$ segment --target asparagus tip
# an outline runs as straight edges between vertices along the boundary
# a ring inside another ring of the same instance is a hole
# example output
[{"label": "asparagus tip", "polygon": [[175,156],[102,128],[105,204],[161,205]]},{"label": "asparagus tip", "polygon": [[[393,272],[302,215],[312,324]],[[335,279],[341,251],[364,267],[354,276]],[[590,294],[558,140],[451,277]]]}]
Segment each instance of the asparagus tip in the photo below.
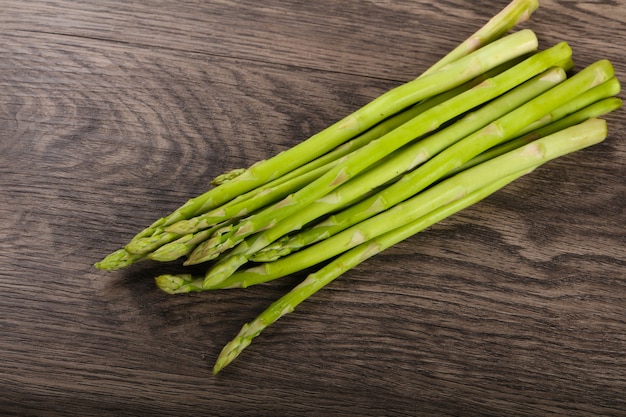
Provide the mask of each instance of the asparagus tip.
[{"label": "asparagus tip", "polygon": [[129,253],[126,249],[122,248],[113,252],[100,261],[95,263],[94,267],[98,269],[103,270],[111,271],[121,269],[143,258],[143,255],[140,255]]},{"label": "asparagus tip", "polygon": [[155,277],[156,286],[167,293],[171,294],[175,294],[188,291],[180,291],[184,286],[191,282],[192,278],[190,274],[181,274],[179,275],[166,274]]}]

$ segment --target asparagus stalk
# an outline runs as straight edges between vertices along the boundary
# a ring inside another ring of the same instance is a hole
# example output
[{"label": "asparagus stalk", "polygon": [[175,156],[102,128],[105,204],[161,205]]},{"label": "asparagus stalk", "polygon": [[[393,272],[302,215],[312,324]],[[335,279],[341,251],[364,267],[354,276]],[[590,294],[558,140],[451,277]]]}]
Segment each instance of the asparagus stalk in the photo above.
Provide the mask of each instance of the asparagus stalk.
[{"label": "asparagus stalk", "polygon": [[500,39],[426,76],[421,77],[390,90],[354,112],[306,140],[283,152],[267,160],[257,163],[235,178],[189,201],[164,219],[156,221],[155,227],[162,227],[197,214],[221,204],[272,179],[280,176],[324,154],[383,120],[420,101],[436,95],[466,82],[489,69],[516,57],[535,50],[537,46],[537,39],[533,32],[526,29]]},{"label": "asparagus stalk", "polygon": [[[266,205],[274,202],[310,182],[332,167],[344,156],[389,132],[419,114],[450,98],[464,92],[488,78],[500,73],[514,65],[517,60],[512,60],[462,85],[419,103],[387,119],[360,135],[330,152],[303,166],[247,193],[241,195],[219,207],[187,220],[181,220],[154,233],[150,236],[133,239],[124,249],[118,251],[96,265],[101,269],[118,269],[144,257],[135,255],[145,254],[151,259],[159,261],[171,261],[187,255],[200,243],[211,236],[204,230],[221,222],[242,216]],[[221,184],[244,172],[240,169],[223,174],[213,181]]]},{"label": "asparagus stalk", "polygon": [[[469,114],[453,124],[419,141],[397,151],[399,155],[373,170],[349,182],[335,191],[338,195],[346,189],[355,193],[359,189],[365,189],[361,182],[369,176],[378,178],[398,167],[406,168],[402,171],[409,171],[464,137],[511,111],[564,80],[566,76],[564,70],[559,67],[555,67],[519,86]],[[338,196],[333,198],[331,202],[324,201],[318,201],[307,207],[303,211],[280,222],[262,234],[271,236],[265,240],[270,243],[284,235],[297,229],[297,220],[305,224],[344,207],[342,200],[352,201],[348,198]],[[283,245],[279,244],[274,248],[267,246],[262,251],[257,250],[252,253],[254,261],[266,262],[272,260],[276,255],[271,254],[278,248],[278,252]]]},{"label": "asparagus stalk", "polygon": [[[395,204],[415,194],[446,175],[481,153],[515,136],[521,129],[539,119],[583,92],[613,77],[613,69],[609,61],[603,60],[595,63],[540,96],[517,108],[490,125],[448,148],[379,193],[332,216],[294,238],[293,245],[296,248],[314,241],[326,238]],[[289,251],[286,246],[282,251]]]},{"label": "asparagus stalk", "polygon": [[[453,89],[421,102],[389,118],[327,154],[267,184],[252,191],[255,197],[259,194],[265,195],[275,193],[275,188],[284,187],[284,183],[298,181],[298,187],[293,187],[294,190],[311,181],[311,179],[300,179],[314,170],[319,172],[322,168],[327,170],[338,163],[340,159],[372,141],[381,137],[420,114],[445,101],[472,88],[489,77],[494,76],[509,68],[510,61],[491,71],[480,75],[474,79]],[[211,226],[232,216],[224,213],[223,206],[187,220],[182,220],[164,228],[165,232],[177,233],[182,235],[196,232]],[[246,209],[245,202],[250,198],[246,198],[241,201],[239,211]],[[231,212],[239,212],[231,207]]]},{"label": "asparagus stalk", "polygon": [[[516,134],[514,140],[502,139],[509,141],[488,150],[449,172],[444,176],[449,177],[459,172],[537,139],[582,122],[588,119],[602,116],[621,107],[621,100],[613,96],[619,93],[620,85],[617,79],[614,77],[604,83],[581,94],[530,125],[534,130],[525,128]],[[268,262],[279,258],[328,236],[329,235],[320,228],[311,227],[306,230],[287,238],[281,239],[248,257],[252,260],[258,262]]]},{"label": "asparagus stalk", "polygon": [[542,118],[527,126],[519,132],[520,136],[527,134],[548,124],[580,110],[600,100],[615,96],[620,93],[621,87],[620,82],[615,76],[608,80],[588,90],[583,92],[571,100],[565,103],[561,106],[555,109]]},{"label": "asparagus stalk", "polygon": [[[328,151],[341,145],[349,135],[341,134],[335,138],[335,131],[347,131],[350,124],[361,124],[360,131],[366,131],[368,126],[373,126],[379,121],[385,119],[385,114],[395,114],[394,108],[387,113],[380,113],[380,117],[369,120],[361,115],[369,113],[364,109],[343,119],[327,129],[313,136],[297,149],[282,153],[265,161],[261,161],[246,170],[238,171],[235,176],[220,184],[220,180],[216,180],[217,187],[189,200],[182,206],[167,216],[159,219],[135,235],[134,240],[161,233],[163,227],[194,216],[219,206],[271,180],[272,176],[279,178],[298,166],[314,160]],[[485,25],[423,74],[427,75],[435,72],[446,65],[463,57],[482,46],[500,37],[509,30],[527,19],[538,6],[537,0],[513,0],[510,5],[495,16]],[[94,264],[97,268],[110,270],[122,268],[145,258],[144,255],[132,254],[123,248],[114,252],[101,261]],[[369,114],[377,114],[378,102],[365,106],[371,110]],[[407,103],[401,103],[400,108],[404,107]],[[445,86],[442,91],[449,89]]]},{"label": "asparagus stalk", "polygon": [[103,259],[95,263],[94,267],[98,269],[111,271],[121,269],[129,266],[142,260],[146,259],[146,254],[133,254],[129,252],[124,248],[121,248],[116,250],[108,255]]},{"label": "asparagus stalk", "polygon": [[[538,53],[517,66],[487,81],[465,93],[459,95],[421,114],[379,139],[368,144],[349,155],[337,166],[315,181],[276,204],[234,225],[232,229],[223,235],[217,235],[196,248],[188,261],[195,263],[213,259],[248,236],[273,225],[283,218],[296,212],[306,205],[328,194],[338,187],[386,156],[416,138],[436,129],[442,124],[485,102],[490,100],[552,66],[554,61],[546,67],[546,61],[551,57],[557,56],[559,61],[563,61],[563,56],[571,56],[571,50],[567,44],[563,43],[546,52]],[[465,75],[469,72],[482,73],[488,69],[508,60],[513,56],[519,56],[519,50],[515,52],[504,48],[506,43],[512,42],[511,47],[526,49],[532,42],[533,34],[521,31],[493,43],[479,50],[474,54],[486,54],[484,62],[478,55],[465,57],[470,59],[470,66],[466,68]],[[519,36],[526,40],[521,43],[510,38]],[[466,64],[461,60],[450,65]]]},{"label": "asparagus stalk", "polygon": [[[584,123],[539,140],[520,149],[491,160],[457,175],[463,176],[474,170],[485,170],[480,174],[492,177],[485,185],[473,191],[458,189],[461,193],[458,198],[422,217],[417,218],[403,227],[389,231],[356,246],[308,277],[296,287],[271,305],[254,320],[244,325],[236,337],[224,347],[215,364],[213,371],[217,373],[230,363],[266,328],[283,316],[293,311],[298,305],[345,272],[396,243],[409,237],[438,221],[486,197],[520,176],[528,173],[538,166],[561,156],[592,145],[601,141],[607,136],[606,123],[599,119],[592,119]],[[520,169],[511,173],[511,164]]]},{"label": "asparagus stalk", "polygon": [[622,107],[622,100],[617,97],[610,97],[591,104],[588,106],[578,111],[517,138],[502,144],[482,153],[448,174],[452,175],[524,145],[529,143],[537,139],[551,134],[580,123],[586,120],[603,116]]},{"label": "asparagus stalk", "polygon": [[[242,271],[236,272],[223,282],[226,287],[238,282],[243,287],[276,279],[315,265],[392,228],[399,227],[416,217],[423,215],[457,198],[485,185],[495,176],[503,172],[507,175],[514,173],[514,169],[529,160],[540,157],[534,154],[526,155],[531,148],[523,147],[460,173],[418,194],[411,198],[313,245],[273,262],[264,263]],[[531,143],[540,148],[545,142],[545,138]],[[538,150],[537,154],[543,156]]]},{"label": "asparagus stalk", "polygon": [[540,6],[538,0],[512,0],[505,8],[495,15],[482,27],[435,64],[425,71],[423,75],[427,75],[440,69],[446,65],[459,59],[502,36],[511,29],[520,24],[528,20],[533,12]]},{"label": "asparagus stalk", "polygon": [[[280,177],[297,167],[314,160],[344,142],[351,135],[341,134],[335,138],[335,131],[346,132],[351,124],[362,124],[361,131],[367,130],[367,126],[373,126],[379,121],[385,119],[385,113],[381,113],[381,117],[369,120],[360,116],[364,113],[368,113],[366,108],[345,118],[310,138],[296,150],[285,152],[267,160],[258,162],[246,170],[237,172],[235,177],[204,193],[189,200],[182,206],[167,216],[158,219],[135,235],[134,240],[160,233],[163,227],[194,216],[219,206],[271,180],[272,176]],[[434,73],[442,67],[465,56],[481,46],[501,37],[506,32],[527,19],[538,6],[537,0],[513,0],[510,5],[495,16],[485,25],[429,69],[423,75]],[[94,265],[101,269],[118,269],[145,258],[130,253],[124,249],[120,249]],[[371,110],[370,114],[376,114],[377,102],[366,106]],[[388,114],[395,114],[393,108]],[[402,103],[400,107],[405,107],[407,103]],[[449,89],[445,87],[441,91]]]},{"label": "asparagus stalk", "polygon": [[271,248],[259,254],[260,250],[267,249],[268,245],[283,236],[329,213],[351,204],[366,191],[372,190],[410,170],[462,138],[502,116],[566,79],[565,71],[561,67],[552,68],[515,88],[475,111],[470,113],[455,123],[423,139],[408,145],[396,151],[382,163],[341,186],[332,193],[305,207],[300,211],[282,220],[263,232],[252,237],[251,242],[243,241],[209,270],[206,275],[206,285],[213,286],[231,274],[251,257],[256,261],[266,262],[272,260],[275,256]]},{"label": "asparagus stalk", "polygon": [[194,234],[189,234],[183,235],[177,239],[162,246],[146,255],[146,257],[154,261],[165,262],[173,261],[192,252],[198,245],[207,239],[220,228],[227,227],[232,224],[233,220],[229,220],[222,223],[214,225],[212,228],[206,229]]}]

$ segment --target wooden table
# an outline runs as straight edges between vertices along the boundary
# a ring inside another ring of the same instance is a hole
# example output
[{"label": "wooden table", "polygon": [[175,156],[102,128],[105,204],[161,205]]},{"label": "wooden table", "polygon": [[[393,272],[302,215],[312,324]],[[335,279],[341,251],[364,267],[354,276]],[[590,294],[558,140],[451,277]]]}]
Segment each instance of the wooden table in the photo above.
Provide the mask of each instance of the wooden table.
[{"label": "wooden table", "polygon": [[[506,1],[248,1],[31,1],[1,0],[0,11],[0,415],[7,416],[365,416],[519,415],[626,416],[626,169],[626,116],[623,110],[609,115],[610,136],[604,143],[553,162],[484,201],[399,244],[341,277],[263,333],[235,362],[216,377],[210,371],[218,352],[239,329],[304,276],[300,275],[244,290],[170,296],[155,288],[152,277],[179,266],[142,263],[112,274],[93,269],[92,263],[124,244],[136,231],[206,189],[208,180],[228,169],[247,166],[295,144],[391,88],[417,76],[506,5]],[[621,80],[626,81],[626,5],[625,0],[584,2],[546,0],[525,26],[535,30],[544,49],[562,40],[573,46],[577,70],[599,59],[611,59]]]}]

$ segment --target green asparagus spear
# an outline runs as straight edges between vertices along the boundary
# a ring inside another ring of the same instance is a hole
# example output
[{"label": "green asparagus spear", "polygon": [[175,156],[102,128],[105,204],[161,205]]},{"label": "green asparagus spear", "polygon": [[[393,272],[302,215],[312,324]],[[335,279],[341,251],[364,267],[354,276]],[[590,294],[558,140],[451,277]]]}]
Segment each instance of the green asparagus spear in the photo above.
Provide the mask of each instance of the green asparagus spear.
[{"label": "green asparagus spear", "polygon": [[342,185],[330,194],[308,205],[298,212],[280,221],[268,229],[252,237],[249,242],[244,241],[209,269],[206,275],[206,286],[212,286],[226,278],[252,257],[254,261],[263,262],[272,260],[275,256],[272,248],[259,254],[260,251],[282,236],[332,212],[351,204],[364,193],[384,184],[413,169],[418,165],[462,138],[502,116],[566,79],[564,69],[555,67],[524,83],[445,128],[419,141],[410,144],[396,151],[382,163]]},{"label": "green asparagus spear", "polygon": [[453,62],[461,58],[483,46],[499,38],[511,29],[520,24],[528,20],[533,12],[540,6],[538,0],[512,0],[505,8],[495,15],[482,27],[422,74],[427,75],[440,69],[449,63]]},{"label": "green asparagus spear", "polygon": [[[487,150],[516,135],[521,129],[548,114],[554,109],[571,100],[579,94],[613,77],[613,68],[607,60],[597,62],[545,93],[504,116],[500,120],[445,150],[395,183],[387,187],[379,193],[332,216],[294,238],[293,244],[294,248],[328,237],[415,194],[459,167],[474,157]],[[288,251],[290,247],[283,247],[282,251]]]},{"label": "green asparagus spear", "polygon": [[[608,81],[581,94],[530,125],[535,129],[531,131],[527,127],[516,133],[517,138],[513,140],[503,139],[509,141],[487,151],[447,173],[446,177],[451,176],[470,167],[537,139],[582,122],[590,118],[595,118],[611,112],[621,107],[621,100],[612,96],[618,94],[620,90],[620,84],[614,76]],[[279,258],[328,236],[328,233],[319,228],[311,227],[306,230],[285,239],[281,239],[250,256],[251,260],[258,262],[268,262]],[[275,227],[280,227],[282,221]],[[602,98],[606,100],[595,101]],[[555,122],[549,124],[550,120]]]},{"label": "green asparagus spear", "polygon": [[537,50],[537,39],[532,31],[525,29],[502,38],[452,63],[437,71],[399,86],[385,93],[343,119],[333,124],[321,132],[268,160],[259,162],[235,178],[189,201],[180,208],[164,219],[156,222],[156,227],[162,227],[203,212],[290,171],[324,154],[383,120],[416,103],[462,84],[493,67],[526,53]]},{"label": "green asparagus spear", "polygon": [[[223,286],[230,286],[234,283],[241,282],[242,287],[273,280],[312,266],[324,261],[356,245],[390,229],[401,226],[417,213],[421,216],[454,199],[459,195],[463,195],[483,186],[494,177],[503,172],[511,175],[511,170],[519,166],[529,159],[538,158],[535,154],[525,155],[529,148],[524,147],[499,157],[462,172],[418,194],[413,197],[382,212],[302,250],[273,262],[264,263],[242,271],[236,272],[223,282]],[[545,138],[532,143],[539,147],[545,142]]]},{"label": "green asparagus spear", "polygon": [[163,245],[154,251],[147,254],[146,257],[154,261],[165,262],[173,261],[192,252],[198,245],[210,237],[215,232],[221,228],[230,226],[234,220],[229,220],[222,223],[214,225],[212,228],[206,229],[194,234],[186,234],[173,241]]},{"label": "green asparagus spear", "polygon": [[615,96],[620,92],[621,88],[620,81],[615,77],[613,77],[602,84],[583,92],[571,100],[565,103],[552,111],[545,116],[535,122],[530,124],[519,132],[520,136],[524,135],[535,130],[543,127],[548,124],[580,110],[600,100]]},{"label": "green asparagus spear", "polygon": [[332,200],[324,199],[313,203],[300,212],[285,219],[263,233],[265,240],[255,239],[255,244],[247,254],[256,262],[266,262],[272,260],[282,252],[283,246],[280,242],[274,247],[267,246],[282,236],[298,229],[299,224],[307,224],[329,213],[345,207],[360,190],[366,189],[367,180],[379,179],[381,183],[387,180],[385,174],[401,168],[403,173],[411,170],[454,143],[518,107],[564,80],[566,76],[563,69],[557,67],[549,70],[512,90],[472,112],[453,124],[417,142],[398,150],[395,155],[383,164],[345,184],[334,192]]},{"label": "green asparagus spear", "polygon": [[[558,157],[592,145],[601,141],[607,136],[606,123],[599,119],[592,119],[584,123],[539,140],[520,149],[491,160],[457,175],[462,176],[474,170],[484,169],[482,174],[492,177],[486,184],[468,194],[461,187],[459,197],[436,210],[416,219],[404,226],[387,232],[356,246],[308,277],[288,293],[275,302],[254,320],[244,325],[236,337],[224,347],[215,364],[213,372],[217,373],[234,360],[263,330],[283,316],[293,311],[297,306],[343,273],[383,250],[411,236],[438,221],[493,193],[518,177],[527,173],[539,165]],[[510,164],[522,169],[510,173]]]},{"label": "green asparagus spear", "polygon": [[622,107],[622,100],[617,97],[610,97],[591,104],[580,110],[517,138],[502,144],[482,153],[448,174],[450,176],[512,150],[538,139],[556,132],[583,122],[588,119],[601,117]]},{"label": "green asparagus spear", "polygon": [[[384,136],[368,144],[349,155],[337,166],[315,181],[276,204],[240,222],[225,234],[216,236],[196,248],[189,259],[188,263],[196,263],[214,259],[225,250],[229,249],[246,237],[265,228],[270,227],[283,218],[298,211],[306,205],[328,194],[338,187],[386,156],[414,139],[434,130],[447,121],[498,96],[552,66],[553,60],[546,68],[546,62],[552,57],[558,57],[559,62],[563,61],[563,56],[571,56],[571,50],[567,44],[562,43],[546,51],[534,55],[515,67],[423,113]],[[473,64],[466,68],[465,75],[469,72],[483,73],[487,69],[509,59],[505,57],[508,53],[519,55],[509,49],[503,50],[504,42],[516,36],[523,36],[528,41],[521,43],[525,49],[531,40],[532,32],[520,35],[526,31],[521,31],[493,43],[474,53],[486,53],[485,60],[492,58],[498,60],[490,64],[485,61],[478,65],[478,56],[466,56]],[[521,47],[520,42],[513,42],[513,48]],[[461,64],[462,59],[451,65]],[[491,48],[501,52],[496,53]]]},{"label": "green asparagus spear", "polygon": [[[395,108],[386,113],[379,113],[380,117],[367,120],[361,116],[365,114],[377,114],[376,107],[379,102],[374,102],[362,110],[343,119],[327,129],[313,136],[297,149],[279,154],[265,161],[261,161],[246,170],[238,172],[236,176],[223,184],[187,201],[184,205],[167,216],[159,219],[135,235],[134,239],[150,236],[161,231],[163,227],[194,216],[219,206],[271,180],[272,175],[280,177],[293,169],[314,160],[330,150],[341,145],[349,135],[343,134],[351,124],[361,124],[360,131],[364,131],[378,122],[385,119],[386,115],[396,113]],[[465,56],[481,46],[493,41],[520,23],[526,20],[538,6],[537,0],[514,0],[506,8],[496,15],[485,25],[423,74],[426,75],[435,72],[444,66]],[[145,256],[136,256],[121,248],[94,265],[102,269],[118,269],[145,258]],[[408,104],[402,102],[400,108],[404,107]],[[449,87],[445,87],[440,91],[447,91]],[[337,130],[340,135],[334,135]],[[391,94],[398,92],[392,90]]]},{"label": "green asparagus spear", "polygon": [[98,269],[111,271],[121,269],[145,259],[146,259],[146,255],[142,254],[133,254],[129,252],[124,248],[120,248],[106,256],[105,258],[100,261],[95,263],[94,267]]}]

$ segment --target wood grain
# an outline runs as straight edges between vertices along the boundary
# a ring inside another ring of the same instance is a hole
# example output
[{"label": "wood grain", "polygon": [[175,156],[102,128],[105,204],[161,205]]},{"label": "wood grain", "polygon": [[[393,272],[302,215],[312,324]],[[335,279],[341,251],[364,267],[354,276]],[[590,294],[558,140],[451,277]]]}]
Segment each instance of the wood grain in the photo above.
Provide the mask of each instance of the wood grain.
[{"label": "wood grain", "polygon": [[[473,207],[392,248],[341,277],[263,333],[235,363],[216,378],[209,372],[218,352],[243,325],[302,278],[302,274],[246,290],[172,297],[156,290],[151,278],[178,265],[140,264],[114,274],[95,271],[91,264],[121,245],[139,229],[206,189],[209,179],[229,169],[250,165],[301,141],[385,91],[416,76],[506,5],[506,1],[289,1],[35,1],[0,1],[0,392],[0,414],[8,416],[231,416],[235,415],[370,416],[622,416],[626,415],[626,212],[626,121],[623,110],[608,117],[610,132],[607,142],[551,163]],[[544,48],[563,39],[572,45],[578,69],[598,59],[611,59],[621,80],[626,74],[625,1],[545,1],[526,26],[536,31]]]}]

